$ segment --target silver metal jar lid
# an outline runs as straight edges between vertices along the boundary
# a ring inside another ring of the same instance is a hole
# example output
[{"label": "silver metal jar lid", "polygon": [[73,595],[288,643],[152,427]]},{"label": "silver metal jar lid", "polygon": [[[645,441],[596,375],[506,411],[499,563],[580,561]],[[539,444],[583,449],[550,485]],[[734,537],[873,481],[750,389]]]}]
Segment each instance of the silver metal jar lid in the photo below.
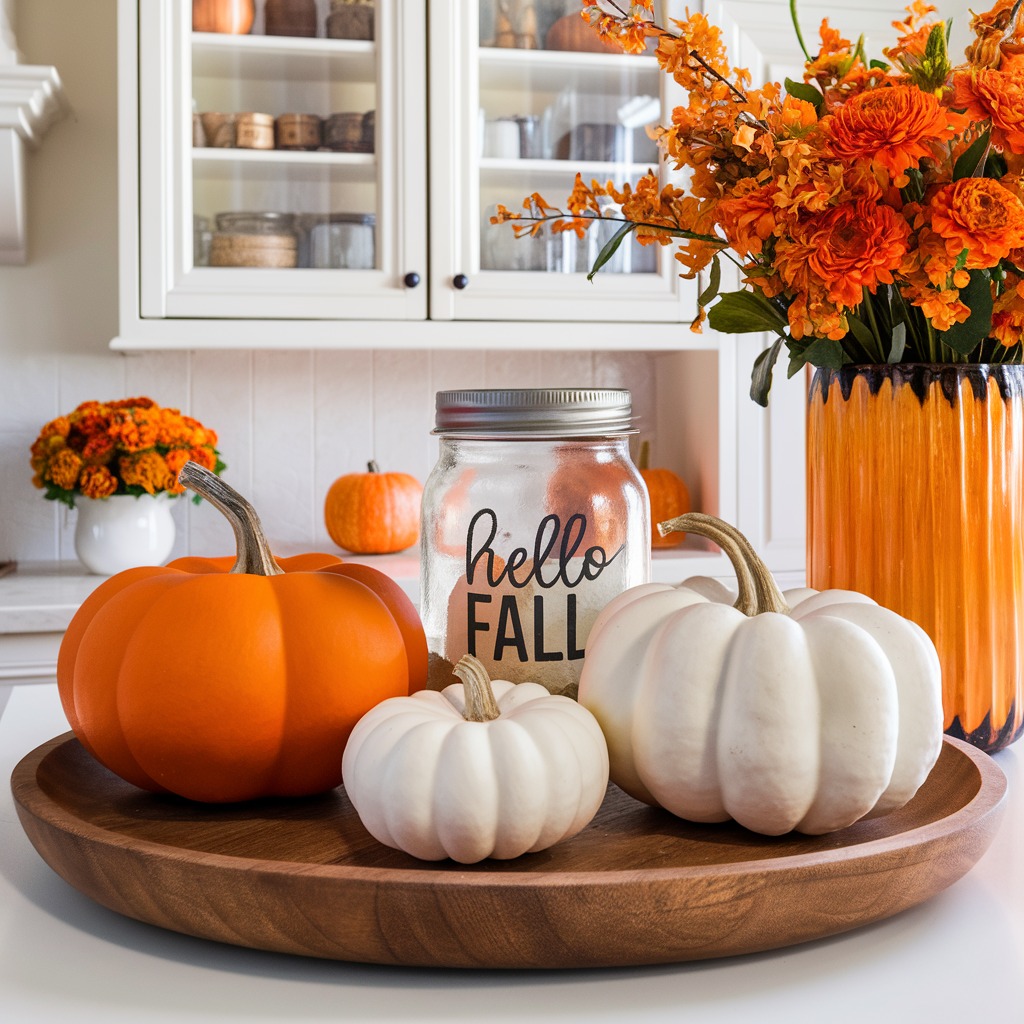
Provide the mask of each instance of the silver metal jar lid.
[{"label": "silver metal jar lid", "polygon": [[459,390],[438,392],[436,398],[435,433],[466,435],[505,435],[517,433],[542,434],[548,436],[594,436],[633,433],[630,391],[625,389],[553,388],[549,389]]}]

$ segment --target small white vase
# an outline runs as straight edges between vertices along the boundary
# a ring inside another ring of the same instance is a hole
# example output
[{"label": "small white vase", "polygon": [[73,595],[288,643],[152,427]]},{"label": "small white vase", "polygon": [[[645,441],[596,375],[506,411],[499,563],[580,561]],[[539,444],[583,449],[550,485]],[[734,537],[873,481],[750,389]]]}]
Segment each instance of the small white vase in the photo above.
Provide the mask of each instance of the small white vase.
[{"label": "small white vase", "polygon": [[76,498],[77,520],[75,532],[75,547],[78,557],[91,572],[100,575],[111,575],[135,566],[162,564],[170,555],[175,539],[175,524],[171,514],[170,498],[165,492],[152,496],[115,495],[102,499]]}]

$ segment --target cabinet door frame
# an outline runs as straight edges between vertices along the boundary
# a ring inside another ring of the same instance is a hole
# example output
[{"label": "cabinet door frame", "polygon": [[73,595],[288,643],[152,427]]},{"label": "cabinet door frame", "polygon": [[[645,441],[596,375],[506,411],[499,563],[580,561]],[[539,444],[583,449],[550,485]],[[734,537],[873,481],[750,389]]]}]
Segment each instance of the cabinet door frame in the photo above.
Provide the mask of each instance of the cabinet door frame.
[{"label": "cabinet door frame", "polygon": [[[660,248],[657,274],[601,274],[591,283],[583,273],[480,270],[477,214],[480,204],[478,121],[481,97],[479,74],[479,3],[456,0],[446,4],[430,4],[429,28],[431,43],[430,80],[431,105],[430,244],[431,267],[430,315],[433,320],[623,322],[683,323],[696,315],[696,282],[681,279],[672,247]],[[679,100],[667,75],[657,72],[663,112]],[[546,189],[545,198],[557,205],[563,203],[572,185],[571,176],[566,185]],[[605,60],[603,55],[565,54],[566,68],[585,64],[590,57]],[[525,190],[511,186],[505,205],[517,210]],[[654,60],[613,55],[614,61]],[[458,288],[456,281],[464,276],[467,285]],[[662,179],[668,173],[662,160]]]},{"label": "cabinet door frame", "polygon": [[[121,183],[121,339],[128,348],[132,341],[169,336],[175,330],[224,331],[240,340],[259,321],[258,334],[287,344],[309,324],[313,337],[324,335],[322,321],[383,319],[410,320],[426,318],[426,287],[407,287],[404,277],[414,272],[423,283],[427,276],[426,225],[425,14],[417,4],[405,8],[395,0],[377,0],[378,38],[394,39],[394,46],[375,45],[377,105],[379,109],[376,166],[379,269],[323,271],[208,268],[192,266],[191,39],[191,8],[182,0],[119,0],[119,119]],[[311,52],[328,40],[298,40],[295,45],[310,44]],[[170,330],[155,325],[169,321]]]}]

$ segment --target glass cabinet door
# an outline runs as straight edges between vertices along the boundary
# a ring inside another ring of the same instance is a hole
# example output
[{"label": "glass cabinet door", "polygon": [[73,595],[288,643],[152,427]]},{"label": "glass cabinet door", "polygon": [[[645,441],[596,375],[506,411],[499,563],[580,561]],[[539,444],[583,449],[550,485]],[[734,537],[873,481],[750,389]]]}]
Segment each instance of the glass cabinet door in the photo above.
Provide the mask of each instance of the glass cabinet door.
[{"label": "glass cabinet door", "polygon": [[[432,68],[440,69],[441,83],[434,79],[433,121],[443,117],[442,103],[457,114],[446,141],[432,131],[434,180],[449,186],[432,194],[432,316],[461,319],[676,320],[692,310],[692,286],[680,281],[671,249],[627,240],[592,284],[585,279],[597,256],[619,225],[612,221],[593,226],[581,240],[573,232],[516,238],[510,226],[489,224],[498,204],[520,211],[523,198],[535,192],[563,210],[578,171],[586,181],[632,183],[649,170],[659,171],[659,152],[646,129],[663,121],[667,80],[652,54],[627,55],[604,44],[582,18],[579,0],[482,0],[450,4],[431,14]],[[435,56],[447,46],[447,60]]]},{"label": "glass cabinet door", "polygon": [[336,0],[257,0],[249,31],[225,31],[221,23],[203,21],[200,12],[218,6],[212,2],[194,5],[186,0],[147,0],[139,3],[140,279],[141,316],[249,319],[423,319],[426,315],[425,73],[423,16],[391,0],[340,3]]}]

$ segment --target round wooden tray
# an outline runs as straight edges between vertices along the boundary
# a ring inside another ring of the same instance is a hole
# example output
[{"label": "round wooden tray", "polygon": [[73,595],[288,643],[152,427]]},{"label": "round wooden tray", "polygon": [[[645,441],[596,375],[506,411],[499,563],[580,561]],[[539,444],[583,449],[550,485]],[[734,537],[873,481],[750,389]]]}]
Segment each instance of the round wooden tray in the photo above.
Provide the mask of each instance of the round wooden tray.
[{"label": "round wooden tray", "polygon": [[22,826],[45,861],[75,888],[116,912],[172,930],[237,945],[349,961],[452,967],[552,968],[650,964],[726,956],[780,947],[840,932],[893,915],[932,896],[965,874],[990,844],[1005,806],[1006,779],[994,761],[966,743],[946,738],[938,764],[913,801],[899,812],[821,837],[761,837],[732,824],[699,827],[638,803],[613,786],[595,820],[576,837],[542,853],[467,867],[448,862],[425,863],[380,845],[365,832],[343,790],[300,800],[213,807],[145,793],[109,773],[68,733],[34,750],[17,765],[11,783]]}]

